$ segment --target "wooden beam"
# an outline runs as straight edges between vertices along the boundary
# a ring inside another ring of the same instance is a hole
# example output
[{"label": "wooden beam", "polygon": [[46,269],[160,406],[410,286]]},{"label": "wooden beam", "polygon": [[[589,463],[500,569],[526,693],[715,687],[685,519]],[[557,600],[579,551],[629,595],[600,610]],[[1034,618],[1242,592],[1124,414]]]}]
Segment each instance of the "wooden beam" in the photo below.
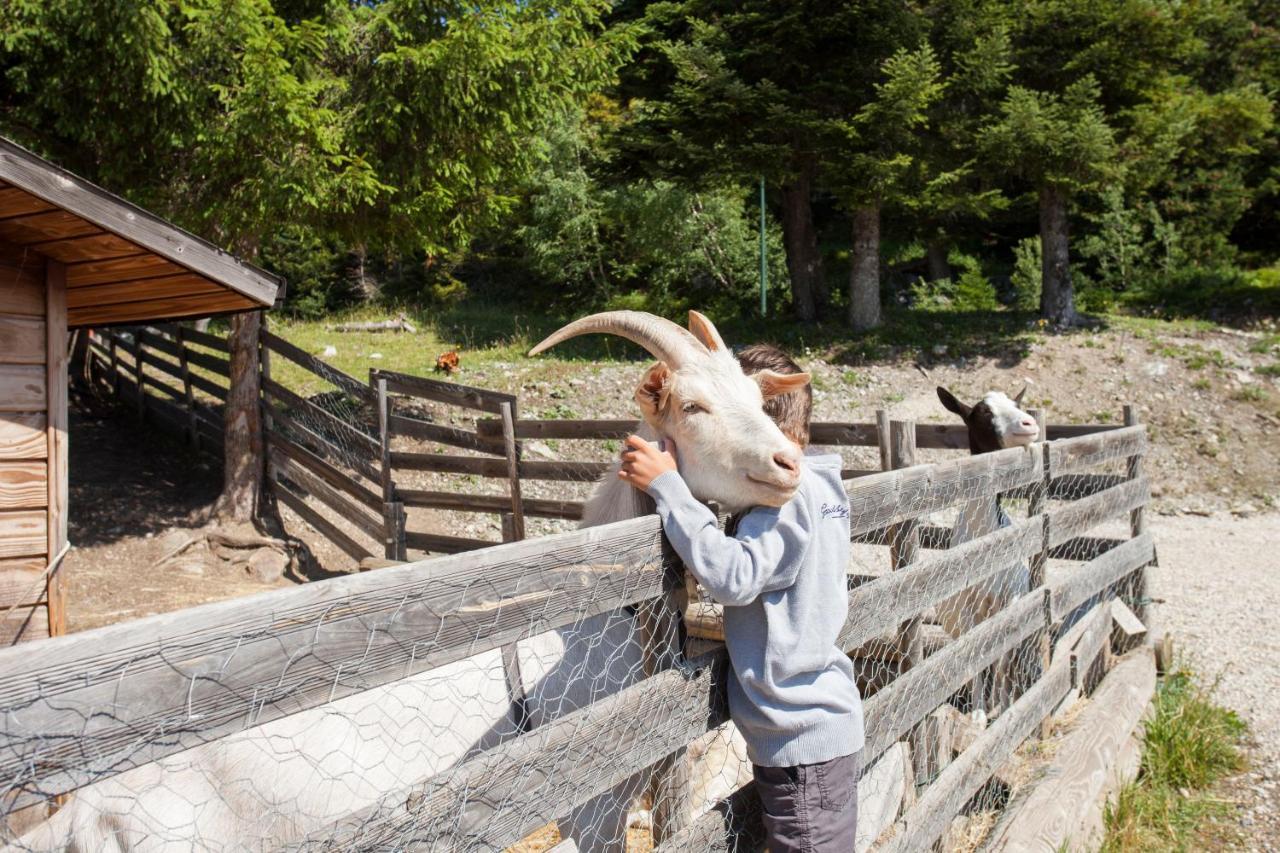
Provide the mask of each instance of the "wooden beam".
[{"label": "wooden beam", "polygon": [[186,317],[251,310],[257,307],[255,303],[238,294],[225,291],[221,293],[155,298],[150,298],[140,301],[100,305],[88,305],[68,310],[68,321],[71,327],[93,326],[132,323],[163,318],[176,319]]},{"label": "wooden beam", "polygon": [[1086,533],[1098,524],[1129,512],[1136,507],[1146,504],[1149,500],[1149,485],[1145,477],[1116,486],[1094,495],[1050,510],[1048,514],[1050,522],[1049,539],[1050,547],[1058,546],[1069,540]]},{"label": "wooden beam", "polygon": [[[47,560],[54,561],[67,542],[69,482],[68,473],[68,314],[65,264],[50,260],[46,265],[47,325],[47,445],[49,453],[47,463]],[[50,636],[60,636],[66,632],[66,576],[59,563],[48,576],[46,593]]]},{"label": "wooden beam", "polygon": [[1081,605],[1151,560],[1154,554],[1154,545],[1150,534],[1144,534],[1136,539],[1128,540],[1081,565],[1071,568],[1064,577],[1054,584],[1051,593],[1051,610],[1053,621],[1059,622]]},{"label": "wooden beam", "polygon": [[502,403],[517,404],[514,395],[391,371],[375,369],[370,371],[370,380],[375,381],[379,378],[386,378],[390,392],[412,396],[500,415]]},{"label": "wooden beam", "polygon": [[374,402],[375,396],[371,389],[348,375],[334,368],[289,342],[265,330],[261,335],[262,343],[272,350],[352,396],[369,403]]},{"label": "wooden beam", "polygon": [[187,273],[187,269],[148,252],[104,261],[83,261],[68,265],[67,276],[68,289],[74,290],[81,287],[161,277]]},{"label": "wooden beam", "polygon": [[1052,470],[1055,476],[1086,470],[1100,464],[1144,452],[1146,441],[1145,428],[1138,426],[1132,426],[1105,432],[1054,441],[1049,444]]}]

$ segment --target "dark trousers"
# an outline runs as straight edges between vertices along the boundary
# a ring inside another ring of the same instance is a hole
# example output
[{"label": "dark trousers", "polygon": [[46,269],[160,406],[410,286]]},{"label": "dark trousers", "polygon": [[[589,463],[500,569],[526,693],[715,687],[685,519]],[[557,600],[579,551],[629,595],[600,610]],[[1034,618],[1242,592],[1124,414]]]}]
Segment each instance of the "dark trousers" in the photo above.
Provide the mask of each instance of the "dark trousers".
[{"label": "dark trousers", "polygon": [[857,788],[860,771],[860,752],[818,764],[783,767],[753,766],[754,776],[763,806],[768,853],[850,853],[854,850],[857,827]]}]

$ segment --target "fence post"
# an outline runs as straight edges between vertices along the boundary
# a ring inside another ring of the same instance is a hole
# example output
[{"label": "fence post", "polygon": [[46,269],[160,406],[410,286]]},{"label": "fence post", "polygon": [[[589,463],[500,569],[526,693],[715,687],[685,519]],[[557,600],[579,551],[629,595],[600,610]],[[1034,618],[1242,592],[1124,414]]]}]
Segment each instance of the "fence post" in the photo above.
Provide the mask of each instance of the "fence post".
[{"label": "fence post", "polygon": [[[174,336],[178,352],[179,361],[183,384],[184,396],[187,409],[188,419],[189,441],[193,448],[199,450],[199,436],[196,415],[195,403],[185,340],[184,328],[180,323],[176,323]],[[263,361],[263,372],[266,373],[266,365]]]},{"label": "fence post", "polygon": [[525,538],[525,524],[519,472],[519,450],[515,435],[515,413],[514,404],[503,401],[500,405],[505,455],[506,455],[510,496],[512,509],[511,514],[512,536],[515,541]]},{"label": "fence post", "polygon": [[[684,633],[682,629],[682,619],[689,602],[687,578],[689,572],[682,566],[666,573],[664,595],[653,600],[637,614],[644,645],[644,676],[649,677],[674,664],[683,654]],[[652,802],[652,835],[655,848],[684,828],[693,817],[693,780],[690,773],[688,748],[685,744],[654,766],[651,786]]]},{"label": "fence post", "polygon": [[109,355],[111,371],[111,378],[113,393],[117,400],[119,400],[121,387],[119,354],[117,349],[118,341],[114,330],[108,330],[106,337],[109,347]]},{"label": "fence post", "polygon": [[[1147,628],[1145,637],[1149,638],[1154,635],[1149,604],[1147,565],[1145,564],[1124,581],[1120,590],[1128,599],[1134,612]],[[1145,505],[1133,509],[1130,513],[1130,529],[1131,537],[1138,537],[1147,531]],[[1141,453],[1126,458],[1126,480],[1138,480],[1143,474],[1143,457]],[[1124,426],[1128,427],[1141,425],[1136,406],[1127,402],[1123,407]]]},{"label": "fence post", "polygon": [[[918,519],[912,518],[894,524],[890,533],[891,570],[898,571],[907,568],[918,559],[920,544]],[[907,468],[916,464],[916,425],[914,420],[894,420],[889,423],[888,453],[890,465],[893,469]],[[920,664],[923,659],[923,649],[920,636],[920,617],[916,615],[906,621],[900,631],[899,649],[902,656],[899,666],[899,674]],[[928,726],[918,724],[909,735],[915,779],[928,782],[931,765],[931,745],[927,742]],[[885,443],[882,438],[880,444],[883,458]],[[881,413],[877,412],[877,424],[881,422]]]},{"label": "fence post", "polygon": [[387,380],[379,375],[376,380],[380,451],[380,476],[382,491],[385,538],[384,545],[384,554],[387,559],[406,560],[405,545],[405,513],[403,503],[396,500],[391,463],[390,436],[389,431],[390,403],[387,391]]},{"label": "fence post", "polygon": [[[1037,553],[1032,555],[1028,562],[1030,591],[1034,591],[1045,584],[1049,545],[1048,495],[1052,478],[1051,457],[1047,441],[1048,411],[1041,409],[1032,409],[1027,412],[1034,417],[1038,426],[1037,443],[1041,454],[1042,476],[1039,484],[1032,490],[1028,505],[1028,518],[1042,517],[1042,536],[1041,547]],[[1053,636],[1050,600],[1046,589],[1044,628],[1033,636],[1032,640],[1038,653],[1040,665],[1039,671],[1027,673],[1022,684],[1017,685],[1019,692],[1023,692],[1048,670],[1051,663]],[[1052,727],[1052,714],[1041,723],[1041,738],[1049,737]]]}]

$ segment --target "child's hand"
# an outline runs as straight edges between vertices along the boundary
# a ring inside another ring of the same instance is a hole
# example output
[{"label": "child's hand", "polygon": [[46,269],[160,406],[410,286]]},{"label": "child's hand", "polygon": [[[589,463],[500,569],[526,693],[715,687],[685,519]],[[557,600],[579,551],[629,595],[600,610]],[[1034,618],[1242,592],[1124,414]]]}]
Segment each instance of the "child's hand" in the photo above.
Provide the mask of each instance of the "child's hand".
[{"label": "child's hand", "polygon": [[619,478],[643,491],[647,490],[652,481],[665,472],[678,470],[674,453],[676,445],[669,439],[665,440],[662,447],[651,443],[636,435],[631,435],[626,440],[627,447],[622,454],[622,465],[618,473]]}]

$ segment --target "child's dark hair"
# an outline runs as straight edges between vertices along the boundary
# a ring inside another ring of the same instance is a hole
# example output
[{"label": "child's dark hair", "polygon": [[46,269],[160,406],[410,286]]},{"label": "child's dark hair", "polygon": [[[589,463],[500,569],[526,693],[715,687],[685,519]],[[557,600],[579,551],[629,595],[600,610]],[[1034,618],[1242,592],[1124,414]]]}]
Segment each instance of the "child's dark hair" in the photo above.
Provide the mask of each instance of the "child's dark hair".
[{"label": "child's dark hair", "polygon": [[[812,388],[807,384],[802,388],[764,400],[764,410],[778,425],[783,434],[803,448],[809,445],[810,422],[812,407]],[[772,344],[757,344],[742,349],[736,356],[745,374],[750,375],[765,370],[770,370],[783,374],[795,374],[804,372],[799,365],[782,350]]]}]

